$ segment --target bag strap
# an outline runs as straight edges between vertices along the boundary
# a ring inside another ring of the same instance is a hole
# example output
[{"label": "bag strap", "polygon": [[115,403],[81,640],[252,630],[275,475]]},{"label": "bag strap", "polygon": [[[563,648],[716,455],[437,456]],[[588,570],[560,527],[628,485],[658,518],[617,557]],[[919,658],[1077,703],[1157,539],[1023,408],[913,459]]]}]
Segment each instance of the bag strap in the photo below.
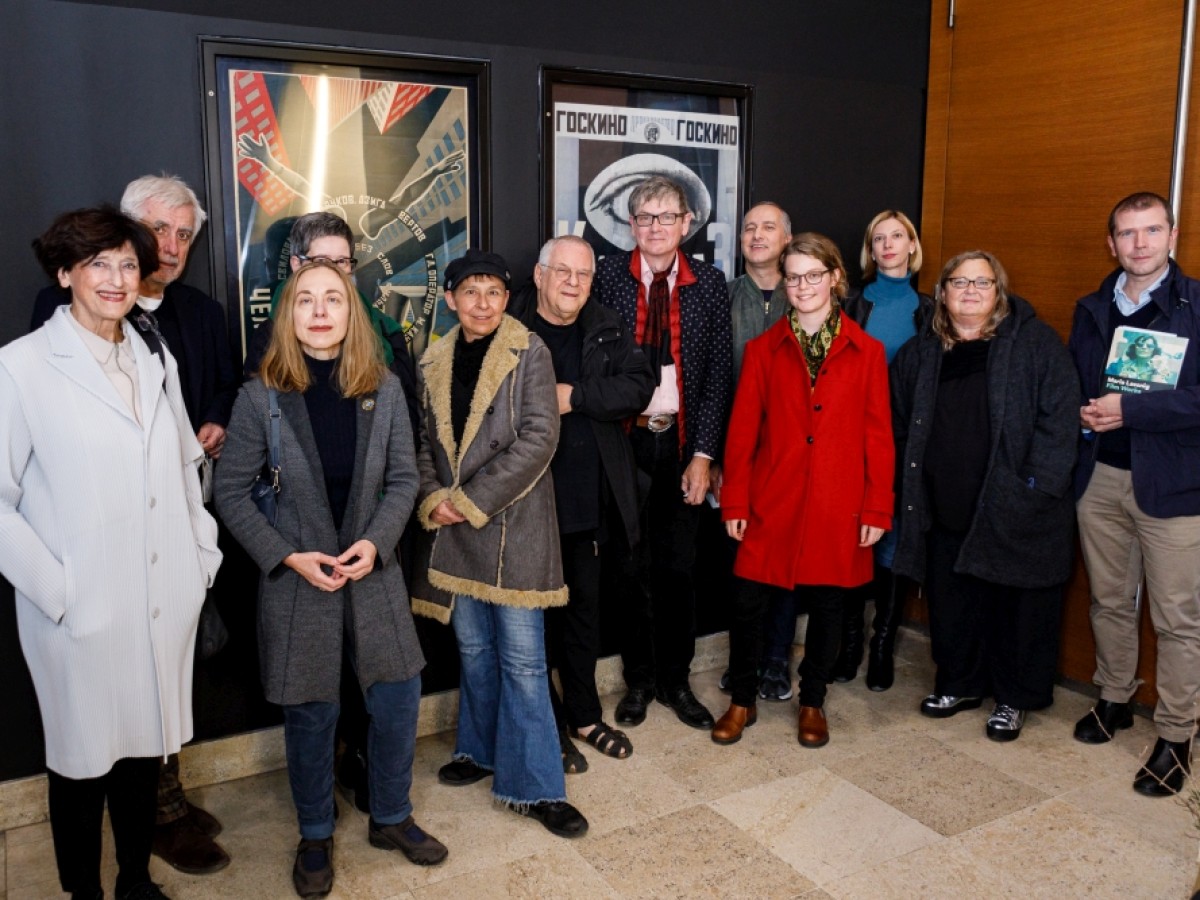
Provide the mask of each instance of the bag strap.
[{"label": "bag strap", "polygon": [[145,310],[136,307],[126,317],[139,333],[147,345],[159,358],[164,370],[166,368],[164,347],[165,341],[159,329],[156,318],[153,314]]},{"label": "bag strap", "polygon": [[279,408],[277,391],[273,388],[268,388],[269,412],[270,424],[268,454],[268,465],[272,475],[272,488],[277,495],[280,491],[280,485],[279,476],[281,467],[280,462],[281,453],[280,448],[281,439],[280,434],[281,413]]}]

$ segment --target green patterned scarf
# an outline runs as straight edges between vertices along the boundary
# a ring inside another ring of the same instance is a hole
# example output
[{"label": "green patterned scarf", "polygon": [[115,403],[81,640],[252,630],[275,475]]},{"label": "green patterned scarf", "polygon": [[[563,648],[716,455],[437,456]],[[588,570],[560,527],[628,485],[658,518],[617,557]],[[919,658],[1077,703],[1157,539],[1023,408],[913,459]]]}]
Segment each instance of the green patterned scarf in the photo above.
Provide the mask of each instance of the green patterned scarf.
[{"label": "green patterned scarf", "polygon": [[793,309],[789,312],[789,320],[794,334],[798,340],[807,365],[812,383],[815,384],[819,371],[833,342],[840,332],[841,321],[839,301],[835,297],[831,299],[831,309],[825,320],[817,330],[810,336],[800,326],[797,310]]}]

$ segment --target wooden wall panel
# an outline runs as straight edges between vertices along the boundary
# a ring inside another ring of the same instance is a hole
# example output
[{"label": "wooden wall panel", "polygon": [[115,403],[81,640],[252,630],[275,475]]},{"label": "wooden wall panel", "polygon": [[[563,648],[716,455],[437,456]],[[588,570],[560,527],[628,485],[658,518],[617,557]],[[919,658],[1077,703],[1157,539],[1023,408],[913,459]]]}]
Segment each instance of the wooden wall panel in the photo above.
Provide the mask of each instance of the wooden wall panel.
[{"label": "wooden wall panel", "polygon": [[[1125,0],[1066,0],[1052,5],[1036,0],[957,0],[955,29],[947,29],[948,0],[934,0],[931,20],[930,69],[922,233],[926,254],[920,285],[930,291],[944,261],[959,251],[978,247],[994,251],[1009,271],[1013,291],[1029,300],[1066,340],[1076,299],[1095,288],[1115,264],[1106,247],[1106,218],[1115,201],[1137,189],[1168,193],[1184,0],[1139,4],[1136,17]],[[1094,651],[1088,619],[1089,592],[1081,563],[1070,585],[1064,618],[1061,672],[1071,679],[1090,683],[1094,668]],[[1147,680],[1137,699],[1153,701],[1153,633],[1144,621],[1140,676]],[[1193,147],[1200,148],[1200,108],[1192,116]],[[1200,268],[1200,223],[1193,243],[1186,246]],[[1200,185],[1200,153],[1190,153],[1199,170],[1188,173]],[[1187,207],[1200,213],[1200,195]]]}]

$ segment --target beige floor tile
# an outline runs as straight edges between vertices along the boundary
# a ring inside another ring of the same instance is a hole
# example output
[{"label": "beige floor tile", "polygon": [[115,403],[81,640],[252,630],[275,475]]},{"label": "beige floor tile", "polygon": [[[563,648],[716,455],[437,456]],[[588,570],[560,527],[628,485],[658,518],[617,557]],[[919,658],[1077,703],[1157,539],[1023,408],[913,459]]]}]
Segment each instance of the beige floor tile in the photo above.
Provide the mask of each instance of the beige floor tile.
[{"label": "beige floor tile", "polygon": [[708,805],[812,881],[822,885],[928,845],[945,841],[939,834],[821,767],[805,774],[776,781],[717,800]]},{"label": "beige floor tile", "polygon": [[1111,822],[1082,811],[1061,800],[1053,799],[1028,809],[1024,809],[959,836],[955,841],[978,859],[1006,873],[1006,878],[1028,898],[1060,898],[1094,894],[1131,900],[1141,898],[1187,897],[1195,872],[1195,859],[1185,860],[1136,837]]},{"label": "beige floor tile", "polygon": [[6,894],[7,888],[6,880],[7,876],[7,857],[6,853],[7,847],[7,841],[5,833],[0,833],[0,896]]},{"label": "beige floor tile", "polygon": [[830,770],[943,835],[953,835],[1045,799],[1045,794],[929,737],[898,731],[888,750],[842,759],[833,759],[825,764]]},{"label": "beige floor tile", "polygon": [[590,837],[576,843],[577,850],[623,898],[759,897],[797,897],[816,886],[713,810],[700,806],[672,813],[638,826],[622,829],[594,839]]},{"label": "beige floor tile", "polygon": [[[20,889],[39,884],[53,883],[57,890],[57,872],[52,841],[47,827],[43,836],[35,840],[25,839],[27,835],[20,835],[20,839],[8,841],[6,852],[6,888],[11,896]],[[11,837],[35,828],[40,830],[40,826],[31,826],[8,833]]]},{"label": "beige floor tile", "polygon": [[1195,859],[1200,843],[1200,835],[1191,816],[1178,800],[1173,798],[1148,798],[1132,790],[1133,772],[1100,779],[1061,796],[1060,799],[1088,814],[1110,822],[1115,826],[1182,859]]},{"label": "beige floor tile", "polygon": [[[836,900],[916,900],[954,900],[1017,897],[1022,893],[1002,871],[995,869],[960,846],[955,839],[948,839],[824,885],[824,889]],[[1063,900],[1080,895],[1069,892],[1063,895]]]},{"label": "beige floor tile", "polygon": [[661,760],[637,753],[625,760],[615,760],[601,756],[585,747],[583,751],[589,760],[589,770],[585,773],[567,776],[567,790],[569,799],[589,820],[589,836],[594,836],[644,822],[696,803],[696,798],[691,790],[671,777],[665,777]]},{"label": "beige floor tile", "polygon": [[414,890],[412,896],[417,900],[498,900],[505,898],[516,900],[541,900],[545,898],[591,900],[617,899],[621,896],[578,854],[571,843],[561,841],[559,845],[527,857],[437,882]]}]

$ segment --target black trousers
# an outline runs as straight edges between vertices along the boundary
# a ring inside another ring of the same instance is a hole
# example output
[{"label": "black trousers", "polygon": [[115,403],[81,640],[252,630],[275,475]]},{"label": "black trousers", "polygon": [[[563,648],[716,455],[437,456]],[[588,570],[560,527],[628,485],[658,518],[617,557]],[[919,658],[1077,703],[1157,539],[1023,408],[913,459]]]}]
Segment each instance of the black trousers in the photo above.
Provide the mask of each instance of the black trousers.
[{"label": "black trousers", "polygon": [[[800,706],[822,707],[838,652],[841,636],[844,587],[797,585],[794,591],[797,598],[808,605],[809,615],[804,644],[805,654],[800,666]],[[748,706],[755,704],[758,681],[757,670],[762,650],[763,618],[772,601],[789,592],[777,587],[745,579],[737,579],[730,624],[730,686],[733,704]]]},{"label": "black trousers", "polygon": [[931,650],[937,669],[934,694],[970,697],[994,696],[996,702],[1024,710],[1042,709],[1051,705],[1057,668],[1063,597],[1063,585],[1036,590],[1005,586],[953,572],[965,535],[936,528],[928,534],[926,588],[929,607]]},{"label": "black trousers", "polygon": [[64,891],[97,894],[101,888],[101,844],[103,811],[107,800],[113,832],[118,868],[117,893],[150,880],[148,869],[155,827],[155,815],[160,763],[159,758],[126,758],[117,761],[109,772],[96,778],[72,779],[48,770],[48,803],[52,835],[60,883]]},{"label": "black trousers", "polygon": [[[619,552],[620,588],[621,653],[626,684],[630,687],[676,687],[686,685],[695,649],[695,600],[692,577],[696,556],[696,537],[699,525],[699,507],[684,504],[681,483],[685,463],[678,458],[678,433],[675,427],[657,434],[635,426],[630,436],[638,468],[650,478],[650,490],[641,515],[641,542],[631,551]],[[615,540],[610,543],[623,548],[623,542]]]},{"label": "black trousers", "polygon": [[602,710],[595,679],[595,672],[600,642],[600,594],[601,560],[596,531],[560,535],[565,582],[570,590],[567,606],[547,608],[545,613],[546,635],[549,665],[558,669],[562,690],[561,702],[550,682],[551,701],[559,727],[581,728],[601,722]]}]

